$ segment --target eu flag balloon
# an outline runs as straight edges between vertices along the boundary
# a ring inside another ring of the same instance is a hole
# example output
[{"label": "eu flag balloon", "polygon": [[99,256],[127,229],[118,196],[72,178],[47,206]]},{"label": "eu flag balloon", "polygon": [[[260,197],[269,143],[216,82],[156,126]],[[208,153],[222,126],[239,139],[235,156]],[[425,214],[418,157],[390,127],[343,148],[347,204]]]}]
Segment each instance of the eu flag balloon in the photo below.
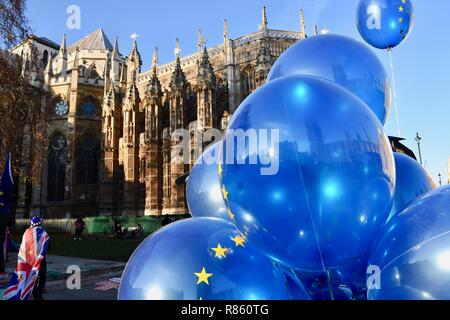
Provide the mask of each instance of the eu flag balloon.
[{"label": "eu flag balloon", "polygon": [[[287,300],[293,298],[289,290],[282,270],[273,262],[250,247],[245,239],[231,223],[215,218],[194,218],[177,222],[162,229],[145,240],[133,254],[127,265],[122,278],[118,299],[123,300],[278,300]],[[309,299],[305,291],[304,299]]]},{"label": "eu flag balloon", "polygon": [[207,149],[195,164],[191,172],[187,181],[186,194],[187,192],[187,202],[190,212],[193,217],[215,217],[231,221],[228,215],[228,211],[222,197],[218,172],[219,164],[219,151],[222,144],[221,140]]},{"label": "eu flag balloon", "polygon": [[373,300],[428,300],[432,299],[445,300],[450,300],[450,185],[433,191],[417,200],[409,207],[390,221],[383,229],[377,241],[370,259],[371,270],[375,270],[368,280],[368,299]]},{"label": "eu flag balloon", "polygon": [[299,74],[317,76],[332,81],[350,91],[364,101],[376,115],[383,125],[386,123],[390,108],[390,85],[389,78],[381,61],[368,46],[349,37],[328,34],[311,37],[298,42],[283,53],[273,66],[267,80],[272,81],[281,77]]},{"label": "eu flag balloon", "polygon": [[396,47],[407,38],[411,31],[414,20],[414,12],[411,0],[361,0],[357,10],[357,24],[359,32],[366,42],[378,49],[390,49]]},{"label": "eu flag balloon", "polygon": [[248,97],[233,115],[223,143],[224,163],[221,174],[222,193],[234,222],[252,245],[285,265],[302,270],[321,271],[324,267],[333,267],[368,254],[372,243],[388,216],[392,201],[395,177],[395,171],[392,151],[381,124],[367,106],[353,94],[332,82],[311,76],[290,76],[271,81]]},{"label": "eu flag balloon", "polygon": [[402,211],[416,199],[421,196],[437,188],[436,184],[421,165],[416,161],[410,157],[399,153],[394,153],[396,172],[396,185],[393,205],[388,220],[393,219],[391,218]]}]

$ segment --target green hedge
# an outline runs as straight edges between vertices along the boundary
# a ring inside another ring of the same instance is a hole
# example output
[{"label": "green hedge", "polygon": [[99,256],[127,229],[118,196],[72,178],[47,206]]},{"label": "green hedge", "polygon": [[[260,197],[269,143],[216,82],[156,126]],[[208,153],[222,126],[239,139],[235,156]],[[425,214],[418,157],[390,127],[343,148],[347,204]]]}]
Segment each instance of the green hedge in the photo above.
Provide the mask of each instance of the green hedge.
[{"label": "green hedge", "polygon": [[[121,226],[126,228],[135,227],[139,224],[143,226],[145,234],[150,234],[161,228],[164,217],[144,216],[121,216],[117,217],[91,217],[83,218],[86,225],[85,233],[96,235],[107,234],[112,234],[114,231],[114,221],[117,220],[120,222]],[[44,227],[50,232],[59,232],[63,233],[68,232],[68,228],[72,233],[74,230],[74,224],[76,219],[72,219],[69,221],[66,219],[44,219]],[[16,222],[16,230],[19,232],[25,228],[29,227],[29,219],[18,219]],[[172,221],[176,221],[190,217],[189,215],[172,215],[174,216],[169,216]]]},{"label": "green hedge", "polygon": [[[137,227],[138,224],[142,225],[146,234],[150,234],[156,231],[161,228],[162,224],[163,217],[139,216],[123,216],[119,217],[93,217],[85,218],[84,220],[86,224],[86,232],[90,234],[110,234],[114,232],[114,220],[118,220],[122,227],[126,228],[133,227]],[[174,221],[182,219],[189,217],[185,215],[178,215],[176,216],[170,216],[170,220]]]}]

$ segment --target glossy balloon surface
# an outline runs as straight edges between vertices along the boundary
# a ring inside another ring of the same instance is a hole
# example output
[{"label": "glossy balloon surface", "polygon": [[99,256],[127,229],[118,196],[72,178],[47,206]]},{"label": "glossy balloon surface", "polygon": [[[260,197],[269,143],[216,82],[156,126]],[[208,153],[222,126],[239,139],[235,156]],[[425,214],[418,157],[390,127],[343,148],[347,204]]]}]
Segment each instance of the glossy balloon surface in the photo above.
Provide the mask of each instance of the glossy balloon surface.
[{"label": "glossy balloon surface", "polygon": [[357,25],[359,32],[365,41],[374,47],[380,49],[387,49],[396,47],[406,39],[410,33],[413,26],[414,18],[414,9],[411,0],[361,0],[357,10]]},{"label": "glossy balloon surface", "polygon": [[[224,164],[221,179],[223,196],[238,228],[255,247],[281,263],[294,268],[312,271],[323,271],[323,265],[328,268],[368,255],[372,244],[382,225],[387,219],[392,201],[395,178],[395,171],[392,151],[381,124],[364,103],[346,90],[329,81],[309,76],[290,76],[270,82],[247,98],[233,115],[223,145]],[[243,132],[253,135],[253,142],[238,135]],[[255,143],[255,135],[261,139]]]},{"label": "glossy balloon surface", "polygon": [[378,286],[374,276],[370,280],[371,285],[368,291],[368,298],[372,300],[450,300],[450,185],[433,191],[414,202],[411,206],[395,217],[384,227],[369,261],[370,265],[378,267],[381,271]]},{"label": "glossy balloon surface", "polygon": [[405,209],[416,199],[421,196],[437,188],[438,187],[423,167],[416,161],[410,157],[399,153],[394,153],[396,169],[396,186],[393,206],[388,220]]},{"label": "glossy balloon surface", "polygon": [[268,77],[268,81],[291,75],[306,75],[317,76],[332,81],[350,91],[363,100],[376,115],[382,124],[386,123],[390,108],[390,84],[388,76],[382,63],[372,50],[365,44],[348,37],[328,34],[311,37],[297,43],[286,50],[274,64]]},{"label": "glossy balloon surface", "polygon": [[132,256],[125,269],[121,283],[119,294],[119,300],[273,300],[282,300],[291,299],[293,295],[289,291],[283,271],[271,261],[249,246],[242,239],[232,224],[216,218],[193,218],[174,223],[162,229],[145,240],[138,248]]},{"label": "glossy balloon surface", "polygon": [[186,192],[187,196],[187,202],[190,212],[193,217],[215,217],[231,221],[227,213],[227,209],[222,196],[218,172],[219,151],[223,142],[220,141],[207,149],[202,156],[198,159],[189,175],[187,182]]}]

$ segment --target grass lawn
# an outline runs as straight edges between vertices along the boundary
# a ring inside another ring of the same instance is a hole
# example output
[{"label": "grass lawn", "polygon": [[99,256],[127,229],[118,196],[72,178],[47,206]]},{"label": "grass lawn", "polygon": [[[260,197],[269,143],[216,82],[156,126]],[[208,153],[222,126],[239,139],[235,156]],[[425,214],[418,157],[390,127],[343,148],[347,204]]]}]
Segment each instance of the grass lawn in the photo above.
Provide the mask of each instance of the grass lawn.
[{"label": "grass lawn", "polygon": [[[120,261],[127,262],[142,240],[119,240],[113,239],[103,236],[84,236],[81,241],[77,241],[73,240],[73,235],[67,234],[50,234],[51,240],[51,248],[48,254],[91,259],[113,261]],[[20,235],[14,235],[13,238],[18,244],[21,240]]]}]

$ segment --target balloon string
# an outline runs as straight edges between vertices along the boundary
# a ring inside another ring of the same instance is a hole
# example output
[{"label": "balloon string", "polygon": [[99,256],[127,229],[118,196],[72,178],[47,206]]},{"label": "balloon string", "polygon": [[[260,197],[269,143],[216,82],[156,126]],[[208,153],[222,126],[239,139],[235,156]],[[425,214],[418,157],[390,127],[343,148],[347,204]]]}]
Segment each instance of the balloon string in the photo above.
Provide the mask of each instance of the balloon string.
[{"label": "balloon string", "polygon": [[[321,262],[322,267],[324,272],[327,276],[328,288],[332,288],[330,280],[331,280],[325,264],[322,252],[320,245],[319,238],[317,231],[312,213],[312,210],[309,198],[307,195],[307,201],[306,201],[308,208],[309,216],[310,214],[311,223],[315,238]],[[307,190],[306,187],[302,168],[299,156],[297,152],[294,152],[297,162],[299,172],[301,176],[301,181],[303,188],[303,190]],[[284,95],[284,103],[283,105],[285,113],[289,122],[291,118],[288,111],[286,107],[287,103],[286,99],[286,95]],[[330,296],[333,300],[334,295],[332,290],[330,290]]]},{"label": "balloon string", "polygon": [[390,48],[387,50],[390,62],[390,66],[392,79],[392,89],[393,93],[394,105],[396,116],[397,133],[398,137],[401,137],[401,133],[399,115],[399,109],[397,97],[396,85],[396,81],[392,53],[392,49]]}]

